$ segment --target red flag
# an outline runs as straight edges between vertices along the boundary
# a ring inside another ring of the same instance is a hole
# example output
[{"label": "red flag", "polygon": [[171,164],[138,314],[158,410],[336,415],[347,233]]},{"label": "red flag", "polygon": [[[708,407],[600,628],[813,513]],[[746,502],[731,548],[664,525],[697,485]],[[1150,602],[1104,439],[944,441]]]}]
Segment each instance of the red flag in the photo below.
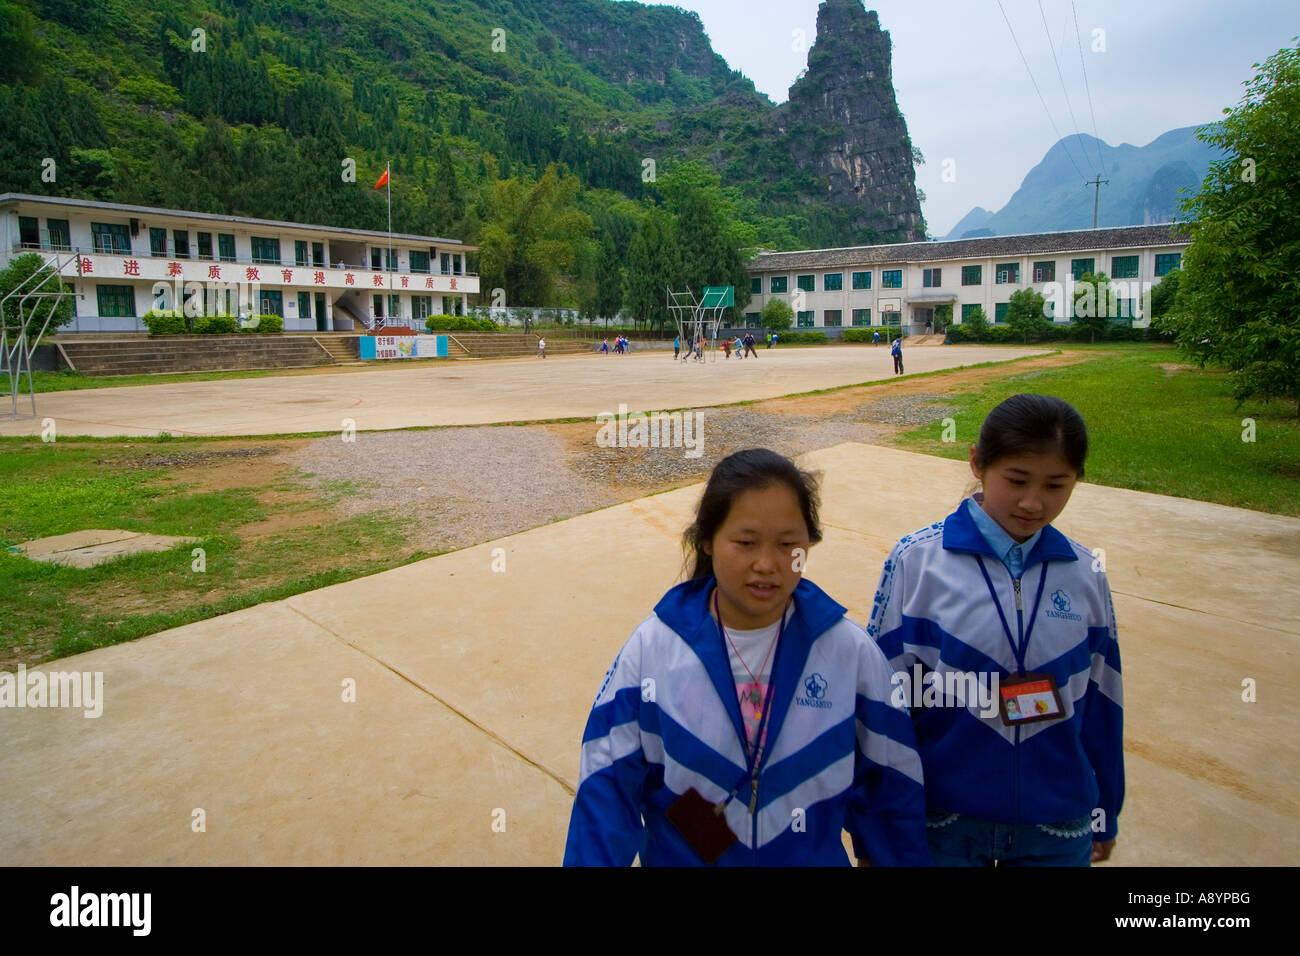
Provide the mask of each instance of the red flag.
[{"label": "red flag", "polygon": [[375,185],[374,189],[379,189],[389,182],[389,171],[387,167],[384,173]]}]

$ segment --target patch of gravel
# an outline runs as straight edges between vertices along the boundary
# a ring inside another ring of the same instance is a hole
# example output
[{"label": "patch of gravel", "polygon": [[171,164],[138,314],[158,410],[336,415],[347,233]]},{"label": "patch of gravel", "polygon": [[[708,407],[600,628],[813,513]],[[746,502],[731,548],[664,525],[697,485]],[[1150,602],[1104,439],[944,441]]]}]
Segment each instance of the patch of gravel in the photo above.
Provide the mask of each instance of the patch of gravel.
[{"label": "patch of gravel", "polygon": [[917,426],[931,423],[953,414],[960,410],[958,406],[942,404],[946,396],[929,394],[914,394],[910,395],[888,395],[860,407],[857,414],[867,421],[898,426]]},{"label": "patch of gravel", "polygon": [[343,443],[339,438],[321,439],[285,455],[283,460],[313,477],[308,480],[325,493],[327,482],[353,482],[359,493],[341,498],[336,507],[348,516],[381,510],[394,510],[408,520],[411,542],[424,550],[455,550],[620,502],[623,497],[570,471],[563,439],[541,428],[503,426],[441,429],[413,432],[358,433],[355,442]]},{"label": "patch of gravel", "polygon": [[114,464],[137,468],[153,468],[158,467],[181,468],[212,464],[216,462],[262,457],[278,453],[281,449],[277,446],[255,446],[257,447],[230,449],[215,451],[196,451],[153,454],[127,459],[104,459],[96,462],[100,464]]}]

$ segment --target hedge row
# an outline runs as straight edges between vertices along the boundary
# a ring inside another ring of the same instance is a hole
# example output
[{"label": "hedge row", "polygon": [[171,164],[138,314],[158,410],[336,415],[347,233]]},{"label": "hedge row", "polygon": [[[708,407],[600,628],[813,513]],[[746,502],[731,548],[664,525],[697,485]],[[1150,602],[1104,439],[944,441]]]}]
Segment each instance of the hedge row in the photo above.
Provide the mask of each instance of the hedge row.
[{"label": "hedge row", "polygon": [[[970,334],[970,330],[961,325],[952,325],[947,332],[947,340],[950,345],[966,342],[1024,344],[1024,338],[1008,326],[992,325],[981,335],[975,336]],[[1138,328],[1113,322],[1104,332],[1096,336],[1096,341],[1172,341],[1172,336],[1163,334],[1153,327]],[[1075,324],[1051,326],[1039,333],[1030,335],[1030,342],[1045,342],[1064,341],[1087,342],[1092,341],[1092,333],[1084,327]]]},{"label": "hedge row", "polygon": [[493,332],[501,330],[501,326],[489,319],[477,319],[472,317],[448,315],[430,315],[425,322],[425,328],[429,331],[478,331]]},{"label": "hedge row", "polygon": [[226,314],[189,317],[178,311],[151,310],[140,319],[151,335],[212,334],[259,333],[279,333],[283,331],[283,318],[277,315],[259,315],[250,317],[243,326],[236,317]]},{"label": "hedge row", "polygon": [[866,327],[846,329],[843,334],[843,341],[848,342],[872,342],[874,334],[878,332],[882,343],[891,342],[901,334],[901,327]]}]

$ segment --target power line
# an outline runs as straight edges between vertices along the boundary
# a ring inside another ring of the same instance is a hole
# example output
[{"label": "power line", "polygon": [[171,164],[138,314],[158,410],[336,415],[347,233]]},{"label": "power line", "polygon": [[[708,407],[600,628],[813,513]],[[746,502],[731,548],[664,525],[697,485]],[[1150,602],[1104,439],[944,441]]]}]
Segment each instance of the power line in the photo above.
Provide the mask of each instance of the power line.
[{"label": "power line", "polygon": [[[1012,28],[1002,4],[1002,0],[997,0],[998,5],[1010,32],[1014,43],[1021,57],[1033,86],[1048,116],[1049,121],[1059,141],[1064,140],[1044,99]],[[1084,174],[1075,162],[1069,150],[1063,146],[1064,151],[1081,178]]]},{"label": "power line", "polygon": [[[1081,139],[1081,135],[1078,131],[1078,124],[1073,112],[1056,51],[1052,44],[1052,40],[1043,9],[1042,0],[1038,0],[1038,5],[1045,33],[1065,99],[1071,122],[1071,127],[1077,137]],[[1087,160],[1085,146],[1078,144],[1086,164]]]},{"label": "power line", "polygon": [[1077,16],[1077,10],[1074,0],[1070,0],[1074,17],[1079,52],[1087,96],[1094,129],[1094,137],[1097,149],[1102,175],[1107,175],[1104,166],[1104,161],[1100,147],[1101,143],[1097,131],[1096,121],[1087,76]]}]

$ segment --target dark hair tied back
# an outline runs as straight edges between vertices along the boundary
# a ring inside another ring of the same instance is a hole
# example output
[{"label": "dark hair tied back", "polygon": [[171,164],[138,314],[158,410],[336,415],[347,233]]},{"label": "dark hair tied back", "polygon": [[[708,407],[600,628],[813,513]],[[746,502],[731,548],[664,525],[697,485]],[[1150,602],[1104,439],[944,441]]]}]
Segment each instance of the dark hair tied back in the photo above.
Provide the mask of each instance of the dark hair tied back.
[{"label": "dark hair tied back", "polygon": [[1059,452],[1076,472],[1079,478],[1083,477],[1088,448],[1087,430],[1082,416],[1067,402],[1059,398],[1036,394],[1017,394],[1005,400],[990,411],[981,428],[975,454],[975,465],[982,470],[1003,458],[1023,454],[1044,454]]}]

